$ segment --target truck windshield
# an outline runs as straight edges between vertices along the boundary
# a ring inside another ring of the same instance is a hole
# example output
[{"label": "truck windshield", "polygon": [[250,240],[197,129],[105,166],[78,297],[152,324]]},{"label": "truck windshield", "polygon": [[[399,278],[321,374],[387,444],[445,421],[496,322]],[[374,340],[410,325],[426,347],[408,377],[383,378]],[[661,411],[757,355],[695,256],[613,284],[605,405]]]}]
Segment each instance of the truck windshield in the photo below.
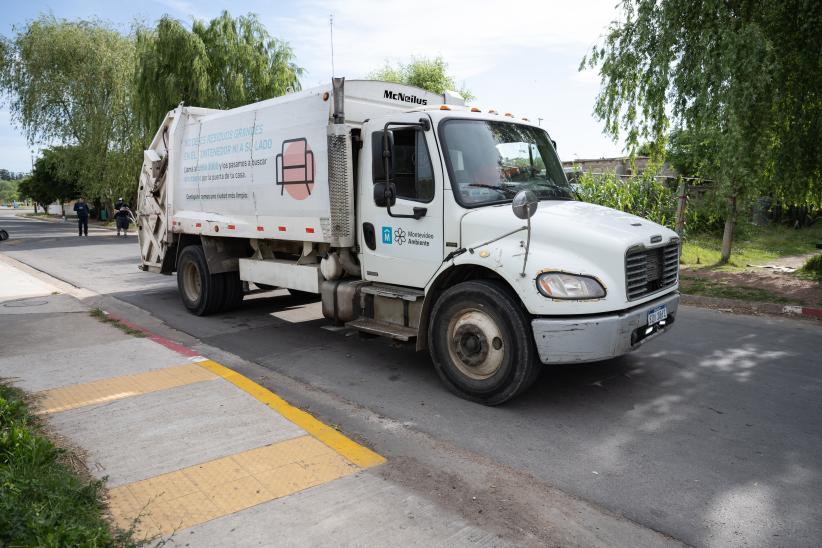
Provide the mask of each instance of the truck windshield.
[{"label": "truck windshield", "polygon": [[513,123],[479,120],[450,119],[443,122],[440,128],[446,162],[454,193],[461,204],[468,207],[510,201],[520,190],[532,190],[540,200],[571,200],[573,193],[547,134],[538,128]]}]

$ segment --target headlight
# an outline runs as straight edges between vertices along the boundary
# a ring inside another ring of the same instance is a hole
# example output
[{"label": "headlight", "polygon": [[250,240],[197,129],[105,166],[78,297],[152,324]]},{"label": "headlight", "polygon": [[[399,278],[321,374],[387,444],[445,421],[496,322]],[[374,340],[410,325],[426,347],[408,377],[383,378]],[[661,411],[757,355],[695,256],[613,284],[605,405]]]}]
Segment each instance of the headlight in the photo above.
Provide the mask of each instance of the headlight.
[{"label": "headlight", "polygon": [[554,299],[562,299],[577,300],[603,298],[606,294],[605,288],[593,277],[580,275],[575,275],[557,272],[547,272],[538,276],[536,282],[537,288],[542,295]]}]

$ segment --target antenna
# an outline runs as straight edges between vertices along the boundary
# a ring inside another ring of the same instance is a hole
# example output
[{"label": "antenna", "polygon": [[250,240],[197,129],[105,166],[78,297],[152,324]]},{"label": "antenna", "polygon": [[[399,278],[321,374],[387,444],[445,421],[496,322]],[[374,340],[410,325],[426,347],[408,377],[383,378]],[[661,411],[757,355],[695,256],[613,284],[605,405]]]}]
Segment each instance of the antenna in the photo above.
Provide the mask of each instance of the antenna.
[{"label": "antenna", "polygon": [[334,58],[333,30],[333,13],[329,15],[330,29],[331,51],[332,78],[335,77]]}]

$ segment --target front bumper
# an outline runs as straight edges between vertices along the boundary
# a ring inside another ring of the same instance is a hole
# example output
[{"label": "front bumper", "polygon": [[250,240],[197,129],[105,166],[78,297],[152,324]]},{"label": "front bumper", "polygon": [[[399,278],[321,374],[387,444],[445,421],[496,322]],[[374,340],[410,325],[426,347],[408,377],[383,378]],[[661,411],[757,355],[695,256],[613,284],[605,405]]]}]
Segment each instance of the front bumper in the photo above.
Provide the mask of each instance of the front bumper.
[{"label": "front bumper", "polygon": [[[657,299],[627,310],[609,314],[568,318],[537,318],[532,321],[532,329],[540,360],[543,364],[556,363],[578,363],[605,360],[625,354],[635,349],[643,343],[670,329],[674,321],[680,299],[679,292],[674,292]],[[666,304],[668,319],[663,327],[657,324],[652,332],[647,333],[647,314],[652,308]]]}]

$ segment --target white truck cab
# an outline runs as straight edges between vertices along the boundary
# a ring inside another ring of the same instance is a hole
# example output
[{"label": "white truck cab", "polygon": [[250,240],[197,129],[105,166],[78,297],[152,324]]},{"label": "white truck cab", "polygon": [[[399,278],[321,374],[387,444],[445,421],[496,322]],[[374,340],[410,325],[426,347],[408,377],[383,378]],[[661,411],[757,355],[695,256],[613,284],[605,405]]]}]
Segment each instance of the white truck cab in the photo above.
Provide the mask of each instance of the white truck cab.
[{"label": "white truck cab", "polygon": [[333,85],[222,112],[181,106],[169,113],[147,153],[141,178],[138,222],[144,269],[177,275],[182,301],[195,314],[207,314],[235,306],[242,300],[243,282],[321,294],[324,316],[367,334],[387,336],[428,350],[441,379],[457,395],[494,406],[530,387],[544,364],[590,362],[621,356],[670,328],[678,308],[679,239],[674,231],[633,215],[577,201],[565,177],[552,140],[544,130],[526,120],[464,106],[460,98],[387,83],[336,79]]}]

